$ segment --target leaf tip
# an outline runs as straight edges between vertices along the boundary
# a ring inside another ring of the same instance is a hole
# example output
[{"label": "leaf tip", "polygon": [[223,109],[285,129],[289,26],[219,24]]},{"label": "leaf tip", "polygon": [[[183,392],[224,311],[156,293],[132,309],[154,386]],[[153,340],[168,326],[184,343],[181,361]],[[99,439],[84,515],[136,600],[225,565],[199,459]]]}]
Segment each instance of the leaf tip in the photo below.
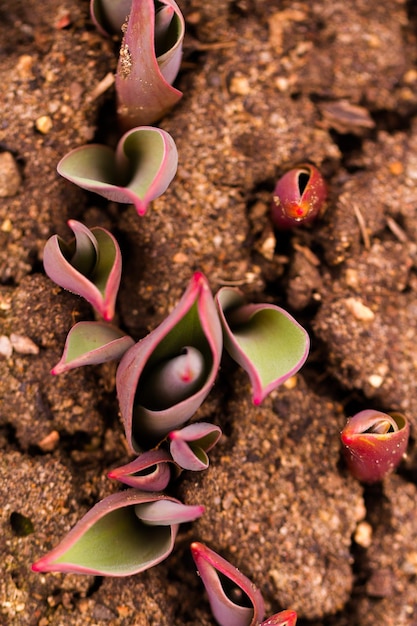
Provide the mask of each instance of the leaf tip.
[{"label": "leaf tip", "polygon": [[103,312],[103,319],[107,322],[111,322],[114,316],[114,311],[109,309],[105,309]]},{"label": "leaf tip", "polygon": [[207,285],[207,280],[204,274],[200,271],[196,271],[193,276],[193,280],[196,286],[202,287]]},{"label": "leaf tip", "polygon": [[137,212],[137,214],[141,217],[145,216],[148,207],[148,203],[145,203],[139,199],[135,202],[135,208]]},{"label": "leaf tip", "polygon": [[42,558],[34,562],[31,566],[31,570],[35,572],[42,572],[46,571],[46,566],[47,562],[45,557],[42,557]]},{"label": "leaf tip", "polygon": [[254,406],[258,406],[262,403],[263,399],[263,396],[260,394],[254,394],[252,397],[252,401],[254,405]]}]

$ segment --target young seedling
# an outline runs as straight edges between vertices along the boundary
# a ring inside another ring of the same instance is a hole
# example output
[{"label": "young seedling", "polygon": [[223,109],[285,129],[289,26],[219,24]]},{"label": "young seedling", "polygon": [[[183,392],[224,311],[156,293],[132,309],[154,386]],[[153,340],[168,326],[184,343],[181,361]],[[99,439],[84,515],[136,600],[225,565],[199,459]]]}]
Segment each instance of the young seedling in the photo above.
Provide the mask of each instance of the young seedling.
[{"label": "young seedling", "polygon": [[271,216],[274,223],[279,229],[286,229],[303,224],[309,224],[322,214],[326,208],[327,190],[326,184],[318,169],[309,163],[305,163],[286,172],[278,181],[274,189],[271,207]]},{"label": "young seedling", "polygon": [[152,567],[166,558],[172,551],[179,524],[194,520],[203,514],[204,510],[203,506],[187,506],[175,499],[161,494],[140,492],[133,488],[111,495],[97,504],[82,518],[57,547],[32,565],[33,571],[88,574],[123,577],[138,573]]},{"label": "young seedling", "polygon": [[43,261],[46,274],[58,285],[86,299],[106,321],[110,321],[114,315],[116,298],[120,282],[122,263],[120,250],[117,242],[112,234],[105,229],[98,227],[89,229],[78,221],[70,220],[68,225],[74,233],[75,237],[67,243],[57,235],[52,236],[47,242],[44,249]]},{"label": "young seedling", "polygon": [[178,157],[177,150],[173,139],[167,132],[157,128],[142,126],[131,130],[123,135],[118,144],[115,153],[108,145],[90,144],[76,148],[63,157],[57,167],[58,173],[80,187],[103,196],[109,200],[121,203],[133,203],[140,217],[145,214],[150,202],[164,193],[174,177],[177,169]]},{"label": "young seedling", "polygon": [[214,382],[219,367],[222,349],[222,331],[215,305],[207,280],[201,273],[196,273],[179,303],[161,325],[125,353],[117,370],[116,382],[121,414],[129,448],[136,453],[153,446],[171,431],[183,425],[194,413],[206,397]]},{"label": "young seedling", "polygon": [[172,86],[180,67],[185,26],[184,19],[178,6],[174,0],[162,0],[158,2],[151,0],[133,0],[127,24],[123,28],[124,36],[122,41],[116,76],[117,113],[121,127],[125,130],[145,124],[153,124],[164,116],[182,97],[182,92]]},{"label": "young seedling", "polygon": [[204,422],[199,422],[188,425],[179,430],[176,430],[169,433],[170,445],[170,451],[173,459],[181,468],[194,471],[200,471],[208,468],[209,460],[207,452],[212,449],[219,439],[222,433],[218,426]]},{"label": "young seedling", "polygon": [[401,413],[392,413],[388,414],[373,410],[363,410],[349,419],[341,434],[345,457],[348,467],[353,476],[364,483],[372,483],[380,481],[398,466],[406,451],[409,437],[410,429],[408,420]]},{"label": "young seedling", "polygon": [[202,543],[194,542],[191,546],[191,551],[200,577],[206,590],[213,615],[219,626],[258,626],[264,616],[264,603],[261,593],[246,576],[225,559]]},{"label": "young seedling", "polygon": [[171,477],[170,465],[174,464],[174,460],[168,451],[159,448],[154,450],[147,451],[141,454],[135,459],[126,465],[115,468],[108,473],[108,478],[115,479],[125,484],[143,491],[161,491],[167,487]]},{"label": "young seedling", "polygon": [[310,342],[308,334],[292,316],[280,307],[269,304],[247,304],[242,293],[237,289],[225,287],[220,290],[216,297],[223,329],[225,347],[231,356],[248,373],[252,387],[254,404],[259,405],[269,393],[297,372],[307,360]]}]

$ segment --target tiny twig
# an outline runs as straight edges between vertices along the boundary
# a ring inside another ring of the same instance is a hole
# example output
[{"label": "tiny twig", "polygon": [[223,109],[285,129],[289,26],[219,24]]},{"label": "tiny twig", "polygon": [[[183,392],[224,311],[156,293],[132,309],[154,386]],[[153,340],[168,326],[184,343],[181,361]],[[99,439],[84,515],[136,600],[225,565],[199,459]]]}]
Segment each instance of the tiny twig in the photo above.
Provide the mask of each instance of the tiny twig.
[{"label": "tiny twig", "polygon": [[397,238],[401,243],[407,243],[409,240],[406,233],[405,232],[397,223],[394,219],[389,216],[386,219],[387,225],[391,231]]},{"label": "tiny twig", "polygon": [[89,101],[93,101],[103,94],[108,89],[114,84],[115,78],[113,73],[109,72],[95,87],[89,94]]},{"label": "tiny twig", "polygon": [[366,226],[365,221],[361,212],[357,205],[353,205],[353,209],[357,220],[362,237],[365,249],[369,250],[371,246],[371,242]]}]

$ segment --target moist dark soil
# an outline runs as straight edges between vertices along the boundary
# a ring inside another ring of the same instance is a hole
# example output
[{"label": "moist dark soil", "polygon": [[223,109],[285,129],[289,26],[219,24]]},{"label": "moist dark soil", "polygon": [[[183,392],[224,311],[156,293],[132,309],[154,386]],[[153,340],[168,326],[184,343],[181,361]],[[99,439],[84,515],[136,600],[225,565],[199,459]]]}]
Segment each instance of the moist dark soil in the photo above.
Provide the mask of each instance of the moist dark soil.
[{"label": "moist dark soil", "polygon": [[[101,37],[91,22],[87,0],[57,4],[49,0],[0,1],[1,120],[0,125],[0,522],[0,623],[16,626],[213,625],[208,603],[188,550],[191,540],[203,541],[237,566],[261,588],[269,614],[288,607],[298,611],[300,626],[417,626],[417,454],[414,440],[417,424],[417,12],[413,0],[293,0],[179,1],[188,25],[182,67],[175,85],[185,93],[177,107],[157,124],[172,134],[179,152],[178,173],[166,193],[155,201],[142,219],[132,206],[115,204],[82,190],[56,175],[56,164],[69,150],[94,140],[114,146],[118,138],[113,87],[100,89],[106,76],[115,72],[117,44]],[[118,488],[105,473],[129,460],[116,400],[114,364],[80,368],[54,378],[49,372],[61,355],[67,331],[76,321],[94,319],[89,305],[53,284],[43,271],[42,256],[46,240],[54,233],[69,239],[68,218],[111,229],[122,247],[124,266],[115,322],[137,340],[163,321],[182,294],[195,270],[205,273],[214,292],[223,285],[238,286],[252,302],[271,302],[285,307],[308,329],[313,347],[304,369],[255,408],[246,374],[225,358],[215,386],[196,416],[218,423],[224,432],[205,472],[182,475],[170,490],[187,503],[203,503],[207,511],[199,521],[181,528],[173,554],[157,567],[133,577],[119,578],[33,573],[29,565],[54,546],[94,503]],[[342,459],[339,434],[348,416],[366,408],[405,413],[412,426],[408,453],[396,473],[377,485],[365,487],[350,477]],[[329,182],[329,200],[325,215],[312,226],[275,233],[268,213],[275,181],[290,165],[312,161]]]}]

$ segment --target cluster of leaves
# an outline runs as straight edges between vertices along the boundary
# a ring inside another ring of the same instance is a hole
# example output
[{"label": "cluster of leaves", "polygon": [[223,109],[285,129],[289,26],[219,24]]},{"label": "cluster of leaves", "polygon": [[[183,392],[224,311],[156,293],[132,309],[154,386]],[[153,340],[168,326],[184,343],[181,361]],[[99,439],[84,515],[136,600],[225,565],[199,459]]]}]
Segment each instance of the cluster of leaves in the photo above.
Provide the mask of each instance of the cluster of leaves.
[{"label": "cluster of leaves", "polygon": [[[112,359],[121,359],[117,369],[116,382],[120,411],[129,448],[136,457],[132,462],[111,472],[110,476],[138,491],[128,490],[104,500],[86,516],[59,547],[36,564],[36,569],[68,571],[89,571],[99,574],[125,575],[142,570],[157,562],[173,548],[164,534],[153,543],[162,545],[151,560],[140,558],[134,567],[135,550],[117,551],[111,557],[112,563],[99,568],[95,542],[91,543],[91,534],[102,533],[101,546],[109,559],[110,547],[104,548],[106,541],[111,545],[119,532],[129,542],[126,525],[134,510],[142,525],[150,523],[143,515],[142,501],[147,498],[152,504],[152,526],[169,524],[174,535],[173,525],[202,515],[203,507],[186,507],[155,494],[166,488],[171,477],[184,469],[198,471],[208,468],[207,453],[220,438],[221,430],[217,425],[204,422],[189,422],[213,386],[219,369],[223,347],[249,374],[254,404],[259,405],[267,394],[299,370],[308,356],[309,335],[286,311],[272,304],[247,304],[241,292],[234,288],[223,287],[213,298],[206,276],[198,272],[194,274],[183,296],[171,313],[159,326],[138,342],[111,324],[121,273],[121,253],[115,238],[103,228],[89,228],[73,219],[70,224],[75,236],[68,243],[55,235],[45,244],[44,267],[49,277],[62,287],[87,298],[101,320],[76,323],[68,334],[62,357],[51,373],[58,374],[82,365],[102,363]],[[137,546],[137,534],[131,541]],[[92,562],[87,565],[90,551]],[[148,542],[148,532],[143,538]]]},{"label": "cluster of leaves", "polygon": [[[122,257],[116,238],[104,228],[89,228],[74,219],[68,222],[74,237],[68,242],[55,235],[48,240],[43,254],[46,274],[62,287],[85,298],[96,311],[96,321],[76,323],[69,332],[61,359],[51,371],[58,375],[76,367],[120,359],[116,376],[117,395],[129,450],[135,458],[126,465],[113,469],[107,476],[129,486],[97,503],[54,549],[31,566],[36,571],[55,571],[127,576],[156,565],[171,553],[180,523],[194,520],[204,513],[203,505],[188,506],[162,492],[183,470],[201,471],[209,467],[208,453],[222,435],[219,425],[191,420],[213,386],[219,370],[223,348],[248,374],[255,406],[302,367],[309,353],[309,335],[288,312],[272,304],[247,303],[239,289],[224,287],[213,297],[207,278],[197,271],[176,307],[162,323],[139,342],[112,324],[122,269]],[[184,20],[174,0],[91,0],[91,16],[103,34],[123,31],[116,83],[117,110],[122,136],[114,152],[110,147],[93,144],[73,150],[58,163],[58,172],[82,188],[99,193],[109,200],[134,204],[139,215],[144,216],[150,202],[164,192],[175,175],[178,157],[174,141],[166,131],[150,126],[164,115],[183,95],[172,86],[180,65]],[[349,468],[358,479],[367,482],[380,480],[397,466],[406,449],[409,431],[407,419],[397,414],[388,415],[374,411],[364,411],[350,420],[341,435]],[[213,614],[220,626],[257,626],[265,616],[262,596],[249,579],[204,544],[194,543],[190,548],[208,595]],[[323,212],[327,193],[323,177],[313,165],[305,163],[287,172],[278,182],[273,195],[271,217],[278,229],[310,222]],[[260,625],[295,626],[297,615],[292,611],[282,611]]]}]

